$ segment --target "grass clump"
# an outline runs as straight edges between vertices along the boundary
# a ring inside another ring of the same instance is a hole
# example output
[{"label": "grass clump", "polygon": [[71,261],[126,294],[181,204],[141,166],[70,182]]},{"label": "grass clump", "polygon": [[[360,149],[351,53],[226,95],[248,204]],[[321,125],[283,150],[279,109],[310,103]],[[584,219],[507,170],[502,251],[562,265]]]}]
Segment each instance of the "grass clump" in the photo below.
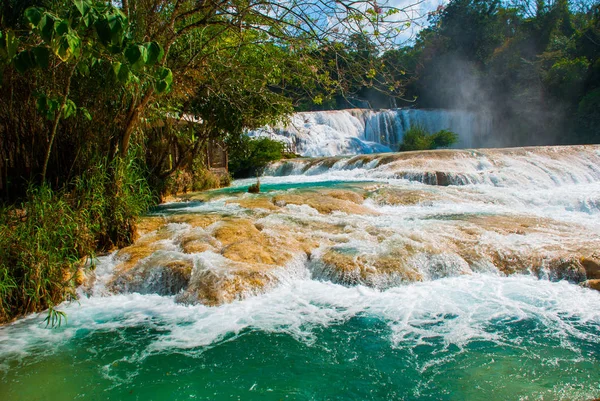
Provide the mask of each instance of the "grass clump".
[{"label": "grass clump", "polygon": [[50,308],[69,298],[73,297],[80,257],[92,252],[94,248],[93,237],[83,215],[77,212],[66,198],[54,192],[46,186],[30,188],[24,201],[17,207],[4,207],[0,213],[0,322],[9,320],[17,316]]},{"label": "grass clump", "polygon": [[127,160],[118,159],[109,164],[99,162],[69,186],[57,192],[46,185],[30,187],[22,203],[0,207],[0,324],[22,315],[49,309],[47,321],[51,324],[59,324],[64,316],[53,307],[64,301],[75,297],[75,289],[81,282],[81,271],[86,256],[92,256],[96,252],[129,245],[135,238],[136,219],[152,205],[154,200],[142,173],[132,158]]},{"label": "grass clump", "polygon": [[399,151],[406,151],[429,150],[449,147],[458,141],[458,135],[452,131],[446,130],[441,130],[435,133],[431,134],[423,127],[419,125],[413,125],[405,132],[402,143],[400,144]]}]

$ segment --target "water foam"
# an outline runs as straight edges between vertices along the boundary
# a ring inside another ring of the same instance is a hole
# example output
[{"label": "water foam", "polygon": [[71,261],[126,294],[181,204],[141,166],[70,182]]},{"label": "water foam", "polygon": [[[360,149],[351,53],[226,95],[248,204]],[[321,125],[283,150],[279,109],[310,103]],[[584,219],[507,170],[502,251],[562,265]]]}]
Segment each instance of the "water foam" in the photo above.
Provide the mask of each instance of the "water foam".
[{"label": "water foam", "polygon": [[392,330],[391,343],[398,347],[412,347],[438,338],[446,344],[462,347],[471,342],[483,340],[517,345],[519,338],[513,338],[501,329],[501,325],[524,320],[537,321],[540,335],[565,339],[574,338],[597,342],[600,334],[600,294],[565,282],[553,283],[524,276],[501,278],[488,275],[470,275],[402,286],[383,291],[360,286],[350,288],[328,282],[301,279],[291,280],[268,293],[217,307],[182,305],[175,302],[173,297],[133,294],[85,298],[76,303],[64,304],[61,309],[69,315],[69,324],[53,331],[44,328],[41,316],[35,315],[2,328],[0,332],[0,354],[7,360],[35,353],[39,357],[73,338],[89,332],[113,332],[133,327],[146,327],[159,333],[147,346],[144,355],[177,350],[193,354],[248,330],[255,330],[288,334],[301,341],[309,342],[314,339],[314,328],[336,325],[360,314],[384,320]]},{"label": "water foam", "polygon": [[[300,159],[276,162],[266,169],[265,176],[310,175],[325,175],[328,179],[363,180],[401,180],[416,181],[431,185],[483,185],[487,186],[550,189],[562,186],[596,183],[600,181],[600,147],[588,145],[582,146],[548,147],[482,150],[449,150],[433,152],[411,152],[386,155],[368,155],[346,158]],[[318,178],[308,178],[307,180],[318,180]]]}]

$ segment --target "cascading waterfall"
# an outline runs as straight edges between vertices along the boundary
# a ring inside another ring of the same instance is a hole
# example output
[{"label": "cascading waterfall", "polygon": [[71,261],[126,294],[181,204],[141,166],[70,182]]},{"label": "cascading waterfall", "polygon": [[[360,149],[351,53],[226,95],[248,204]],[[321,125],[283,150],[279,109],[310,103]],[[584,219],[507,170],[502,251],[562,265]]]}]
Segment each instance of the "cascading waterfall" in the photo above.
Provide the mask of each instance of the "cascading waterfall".
[{"label": "cascading waterfall", "polygon": [[[42,315],[32,315],[0,328],[0,392],[3,400],[38,399],[239,399],[492,400],[590,400],[600,396],[600,291],[600,227],[600,145],[473,150],[452,150],[292,160],[272,164],[261,179],[261,194],[246,193],[253,180],[237,180],[230,188],[188,195],[182,201],[161,205],[139,223],[140,237],[133,245],[96,260],[96,267],[79,290],[80,300],[57,307],[68,314],[68,323],[56,329],[45,328]],[[397,141],[396,117],[377,117],[380,143]],[[359,135],[362,120],[358,117],[331,121],[324,114],[322,122]]]},{"label": "cascading waterfall", "polygon": [[414,109],[400,109],[375,111],[364,109],[351,109],[336,111],[308,112],[295,113],[287,124],[274,127],[267,127],[249,132],[249,136],[266,136],[284,142],[293,150],[303,156],[329,156],[389,152],[397,149],[403,138],[404,133],[413,125],[420,125],[432,133],[446,128],[458,134],[459,140],[454,147],[461,148],[484,147],[493,145],[490,139],[491,131],[491,119],[487,116],[465,111]]}]

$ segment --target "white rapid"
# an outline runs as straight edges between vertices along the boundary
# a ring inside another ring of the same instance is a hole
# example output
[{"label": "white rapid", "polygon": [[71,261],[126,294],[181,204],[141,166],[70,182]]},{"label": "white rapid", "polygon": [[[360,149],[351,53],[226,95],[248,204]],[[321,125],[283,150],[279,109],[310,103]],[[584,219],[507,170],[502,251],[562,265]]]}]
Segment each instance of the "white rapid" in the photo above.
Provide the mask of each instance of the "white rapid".
[{"label": "white rapid", "polygon": [[491,146],[491,119],[487,116],[464,111],[417,109],[370,110],[366,109],[351,109],[335,111],[307,112],[295,113],[287,124],[283,124],[273,127],[267,127],[249,132],[252,137],[266,136],[283,142],[293,151],[303,156],[329,156],[376,153],[396,151],[401,142],[405,131],[413,125],[419,125],[432,133],[444,129],[450,130],[458,134],[459,140],[454,146],[458,148]]}]

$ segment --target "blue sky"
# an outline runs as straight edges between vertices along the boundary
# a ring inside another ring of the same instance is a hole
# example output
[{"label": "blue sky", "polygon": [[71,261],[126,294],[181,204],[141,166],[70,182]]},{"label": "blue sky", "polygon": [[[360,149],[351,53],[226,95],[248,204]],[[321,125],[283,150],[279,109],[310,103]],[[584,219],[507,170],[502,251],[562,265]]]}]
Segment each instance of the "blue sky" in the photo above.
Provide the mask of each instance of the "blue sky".
[{"label": "blue sky", "polygon": [[447,4],[449,0],[425,0],[421,1],[417,0],[389,0],[386,5],[395,7],[405,11],[402,15],[402,19],[411,19],[411,26],[406,31],[401,34],[401,40],[409,41],[412,38],[424,27],[426,27],[428,23],[427,18],[428,13],[437,9],[441,5]]}]

